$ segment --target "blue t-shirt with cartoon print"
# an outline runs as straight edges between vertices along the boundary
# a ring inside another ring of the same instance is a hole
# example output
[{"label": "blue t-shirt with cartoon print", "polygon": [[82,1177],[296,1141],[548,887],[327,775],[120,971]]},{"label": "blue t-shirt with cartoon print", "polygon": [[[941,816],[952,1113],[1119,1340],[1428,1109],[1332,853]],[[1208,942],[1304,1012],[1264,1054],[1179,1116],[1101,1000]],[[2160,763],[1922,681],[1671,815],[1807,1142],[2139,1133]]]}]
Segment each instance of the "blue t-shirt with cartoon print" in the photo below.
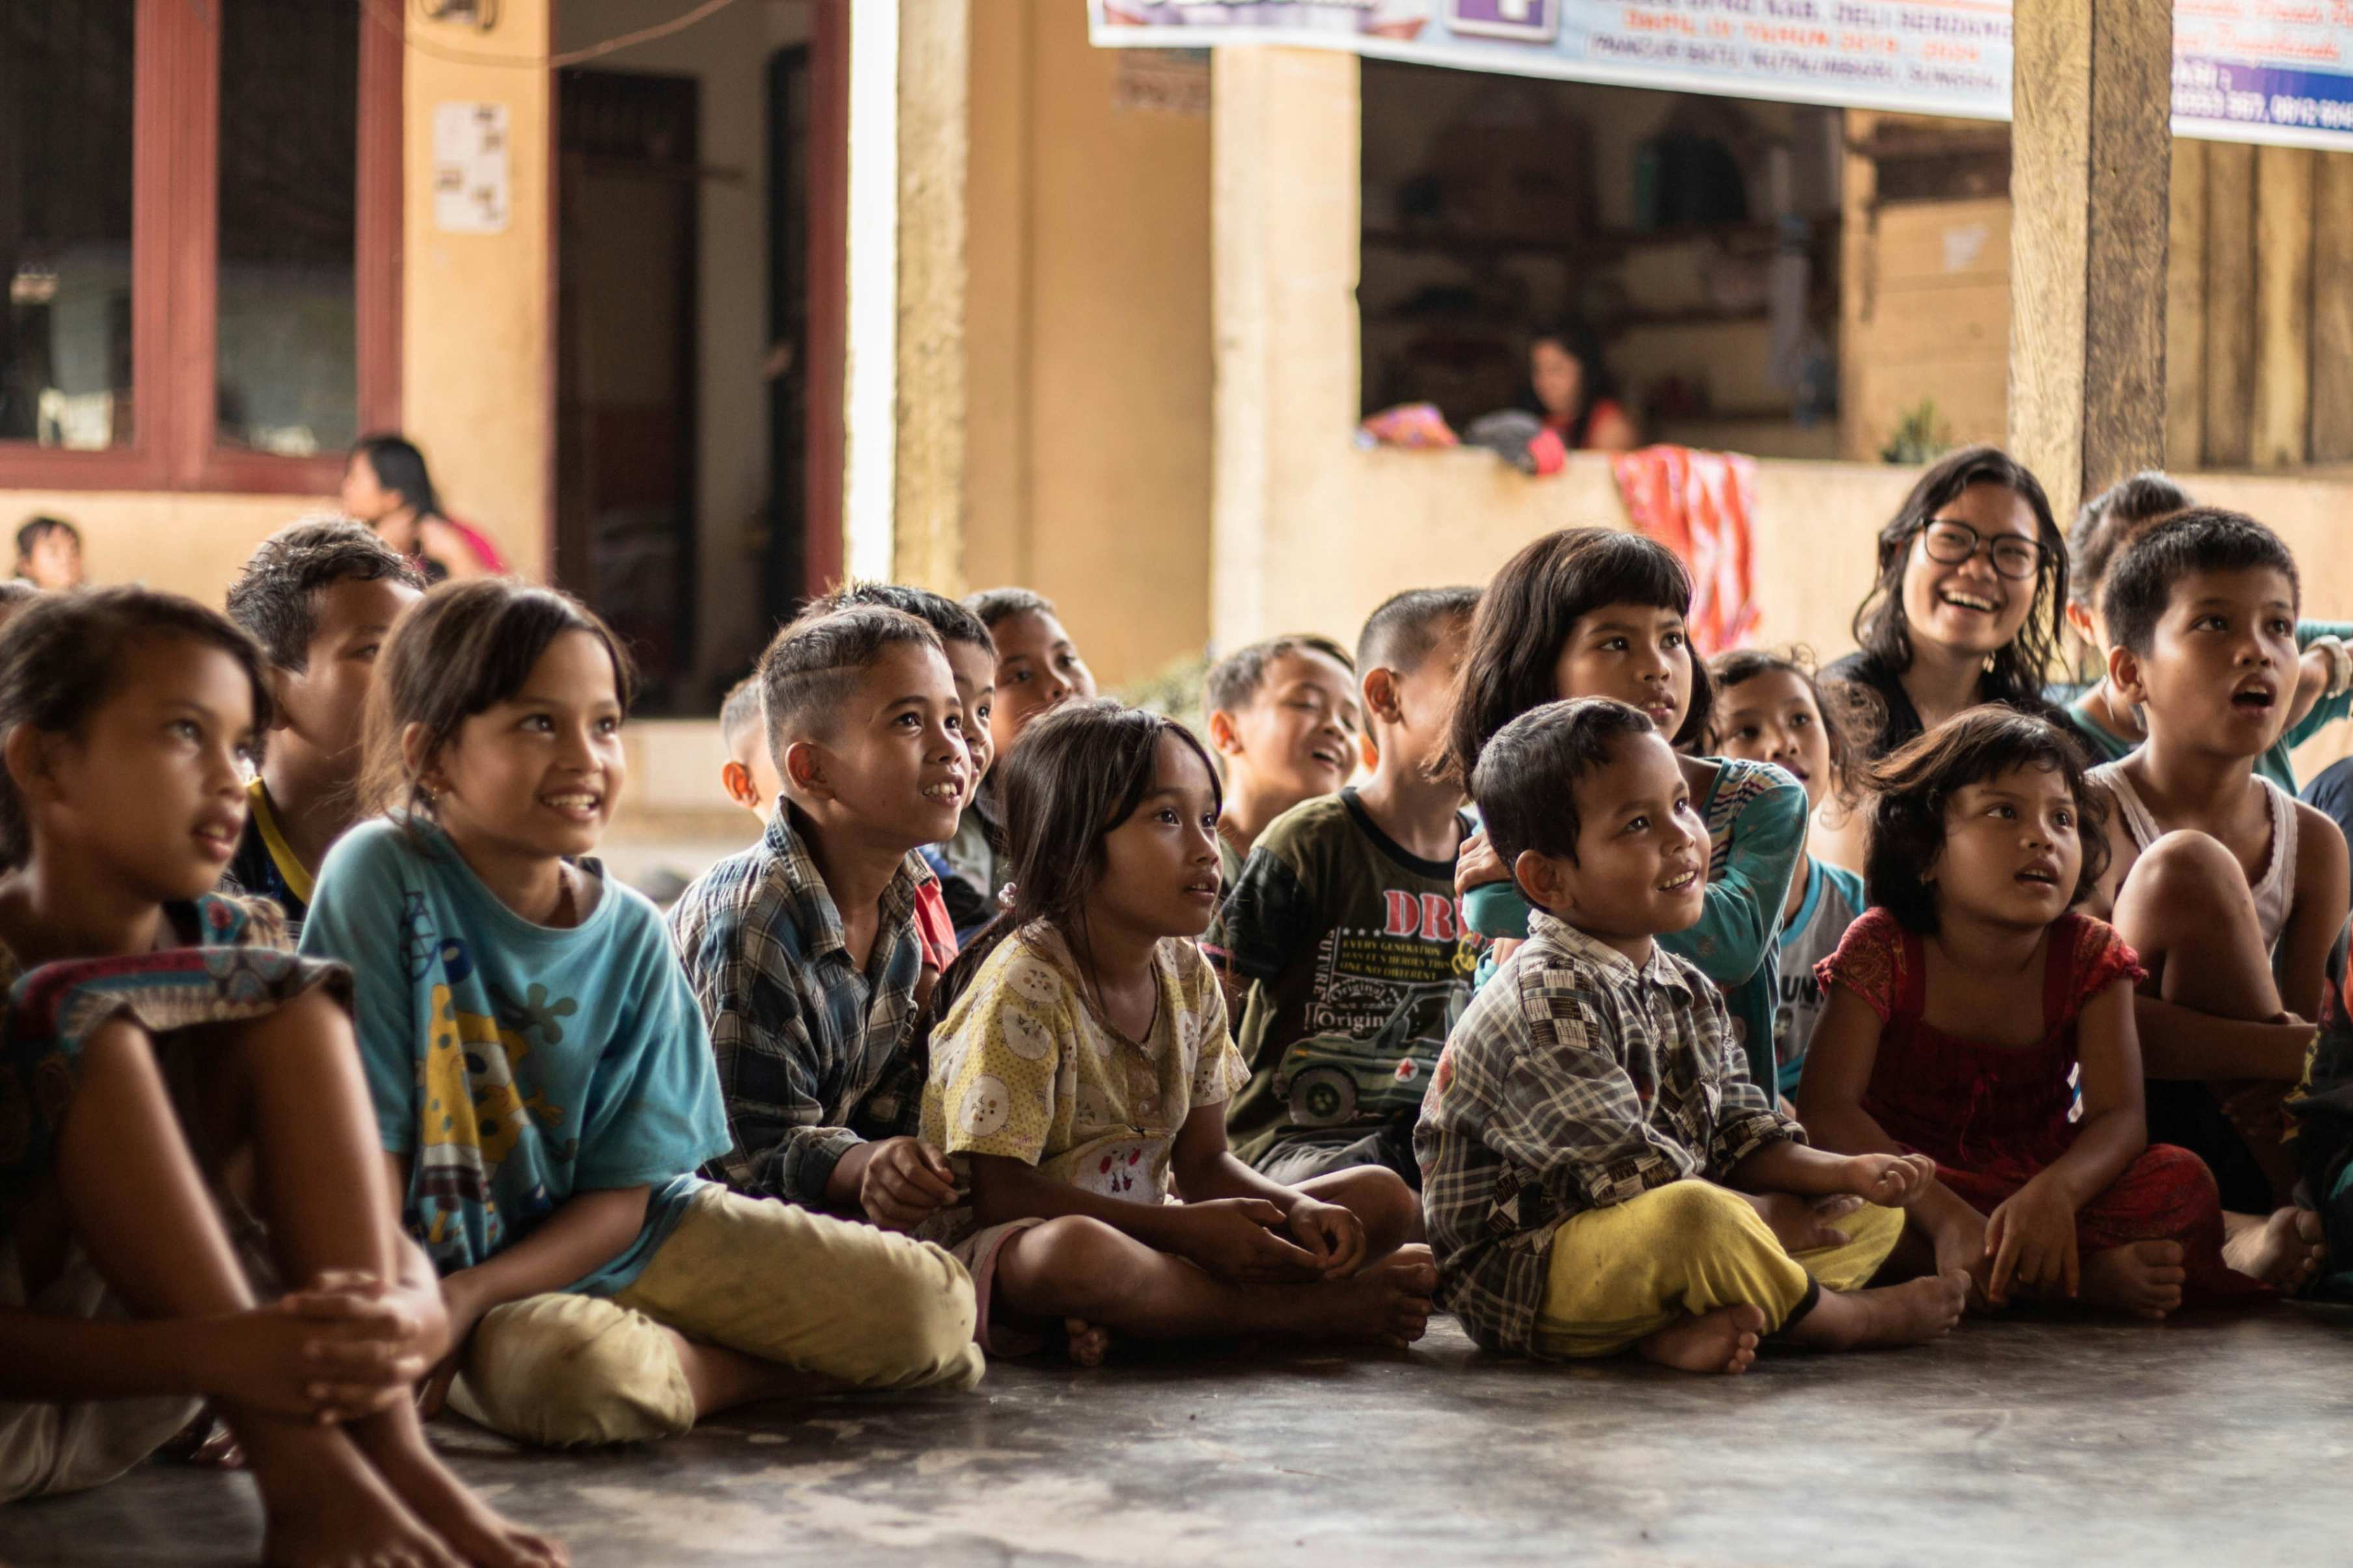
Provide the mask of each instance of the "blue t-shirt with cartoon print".
[{"label": "blue t-shirt with cartoon print", "polygon": [[580,925],[561,931],[527,922],[495,898],[437,827],[380,820],[356,826],[333,848],[321,870],[301,942],[305,955],[341,959],[353,971],[359,1042],[384,1148],[409,1161],[403,1219],[445,1275],[475,1265],[515,1244],[577,1192],[645,1185],[651,1189],[644,1226],[629,1248],[566,1289],[607,1296],[632,1283],[672,1230],[701,1183],[693,1172],[731,1147],[704,1024],[657,910],[640,895],[608,879]]}]

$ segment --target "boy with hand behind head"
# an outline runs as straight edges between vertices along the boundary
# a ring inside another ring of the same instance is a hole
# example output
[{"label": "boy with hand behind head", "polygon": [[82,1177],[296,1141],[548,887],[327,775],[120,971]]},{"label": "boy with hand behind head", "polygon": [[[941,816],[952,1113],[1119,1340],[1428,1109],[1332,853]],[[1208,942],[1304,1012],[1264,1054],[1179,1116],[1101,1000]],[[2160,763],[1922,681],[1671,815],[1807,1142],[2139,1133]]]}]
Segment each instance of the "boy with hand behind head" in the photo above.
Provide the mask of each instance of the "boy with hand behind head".
[{"label": "boy with hand behind head", "polygon": [[710,1027],[734,1146],[720,1163],[729,1184],[742,1192],[863,1216],[886,1228],[911,1229],[955,1195],[945,1159],[916,1139],[923,1068],[915,1030],[924,953],[914,919],[917,891],[933,875],[917,851],[951,835],[971,785],[960,702],[939,637],[921,620],[893,609],[864,605],[804,617],[785,627],[762,658],[760,671],[768,742],[782,784],[782,805],[760,843],[716,865],[683,894],[670,918],[673,935]]},{"label": "boy with hand behind head", "polygon": [[1472,785],[1493,847],[1533,910],[1527,941],[1505,961],[1450,1035],[1416,1130],[1428,1229],[1440,1264],[1440,1300],[1484,1347],[1544,1356],[1592,1357],[1634,1349],[1647,1359],[1690,1372],[1743,1373],[1766,1337],[1821,1350],[1917,1343],[1947,1333],[1964,1308],[1962,1276],[1930,1276],[1883,1289],[1862,1289],[1900,1238],[1904,1208],[1931,1189],[1936,1167],[1923,1156],[1824,1154],[1751,1082],[1718,989],[1655,941],[1701,919],[1709,844],[1672,748],[1642,712],[1605,698],[1545,703],[1506,724],[1482,751]]},{"label": "boy with hand behind head", "polygon": [[[1227,1129],[1238,1154],[1279,1183],[1293,1184],[1353,1166],[1379,1163],[1419,1186],[1411,1134],[1430,1068],[1470,990],[1452,879],[1456,850],[1472,828],[1456,785],[1433,774],[1445,748],[1451,694],[1478,590],[1449,587],[1395,595],[1370,616],[1357,643],[1362,705],[1376,771],[1362,787],[1310,799],[1278,816],[1261,834],[1203,943],[1225,981],[1240,1048],[1253,1076],[1230,1103]],[[1331,734],[1309,731],[1306,737],[1328,746]]]}]

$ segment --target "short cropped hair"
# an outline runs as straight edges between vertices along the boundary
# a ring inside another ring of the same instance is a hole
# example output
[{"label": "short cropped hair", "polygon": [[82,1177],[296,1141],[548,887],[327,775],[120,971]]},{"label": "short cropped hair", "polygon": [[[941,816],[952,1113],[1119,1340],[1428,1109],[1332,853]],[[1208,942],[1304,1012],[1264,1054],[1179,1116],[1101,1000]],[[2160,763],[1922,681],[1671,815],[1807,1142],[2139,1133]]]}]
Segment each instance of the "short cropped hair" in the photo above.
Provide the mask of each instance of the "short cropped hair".
[{"label": "short cropped hair", "polygon": [[1268,671],[1276,660],[1290,655],[1311,654],[1330,658],[1354,675],[1356,667],[1351,656],[1333,640],[1316,634],[1291,634],[1261,640],[1238,649],[1211,666],[1205,678],[1205,709],[1210,712],[1238,712],[1256,699],[1264,684]]},{"label": "short cropped hair", "polygon": [[1021,614],[1035,613],[1059,616],[1054,602],[1031,590],[1017,586],[1005,586],[974,593],[962,601],[964,607],[972,612],[984,626],[991,631],[1003,621]]},{"label": "short cropped hair", "polygon": [[1451,622],[1468,622],[1475,611],[1482,593],[1477,587],[1459,586],[1409,590],[1395,595],[1379,605],[1367,619],[1358,637],[1354,663],[1358,674],[1377,667],[1392,668],[1401,675],[1411,675],[1442,639]]},{"label": "short cropped hair", "polygon": [[1576,789],[1583,778],[1614,760],[1629,738],[1656,732],[1655,723],[1642,711],[1610,699],[1588,698],[1547,701],[1505,724],[1482,748],[1471,786],[1493,849],[1507,869],[1527,850],[1563,857],[1575,865],[1581,824]]},{"label": "short cropped hair", "polygon": [[27,520],[18,530],[16,536],[17,560],[21,563],[28,559],[36,546],[50,533],[61,531],[72,538],[78,545],[81,542],[80,533],[73,524],[62,519],[46,515],[35,515]]},{"label": "short cropped hair", "polygon": [[913,616],[929,626],[944,644],[961,643],[994,652],[988,624],[965,605],[929,590],[895,584],[852,583],[811,601],[795,618],[801,621],[860,605],[881,606]]},{"label": "short cropped hair", "polygon": [[764,691],[760,678],[756,672],[739,680],[724,696],[720,712],[719,721],[723,746],[732,756],[745,735],[765,727]]},{"label": "short cropped hair", "polygon": [[2070,908],[2091,897],[2110,861],[2105,793],[2087,784],[2084,756],[2071,735],[2043,718],[1990,703],[1967,710],[1882,759],[1868,773],[1873,795],[1864,868],[1868,903],[1888,910],[1906,930],[1931,935],[1938,927],[1933,886],[1922,879],[1946,848],[1946,811],[1957,791],[2024,766],[2058,770],[2075,804],[2083,857],[2078,881],[2070,897]]},{"label": "short cropped hair", "polygon": [[2094,605],[2117,554],[2151,523],[2190,509],[2194,502],[2177,482],[2160,471],[2144,470],[2120,481],[2084,504],[2068,535],[2070,603]]},{"label": "short cropped hair", "polygon": [[2286,576],[2294,597],[2300,602],[2300,579],[2292,552],[2269,528],[2242,514],[2214,508],[2194,508],[2162,522],[2131,544],[2112,569],[2102,595],[2103,616],[2113,641],[2139,654],[2147,654],[2178,582],[2193,574],[2274,569]]},{"label": "short cropped hair", "polygon": [[421,593],[427,584],[418,568],[363,522],[339,516],[303,518],[272,534],[257,547],[228,592],[226,607],[231,618],[258,640],[274,666],[299,673],[306,668],[310,643],[317,632],[317,595],[340,581],[392,579]]},{"label": "short cropped hair", "polygon": [[758,673],[769,744],[773,752],[790,741],[830,734],[833,716],[864,675],[892,647],[910,644],[940,651],[941,640],[926,623],[904,612],[878,605],[858,605],[826,615],[797,619],[785,627],[762,655]]}]

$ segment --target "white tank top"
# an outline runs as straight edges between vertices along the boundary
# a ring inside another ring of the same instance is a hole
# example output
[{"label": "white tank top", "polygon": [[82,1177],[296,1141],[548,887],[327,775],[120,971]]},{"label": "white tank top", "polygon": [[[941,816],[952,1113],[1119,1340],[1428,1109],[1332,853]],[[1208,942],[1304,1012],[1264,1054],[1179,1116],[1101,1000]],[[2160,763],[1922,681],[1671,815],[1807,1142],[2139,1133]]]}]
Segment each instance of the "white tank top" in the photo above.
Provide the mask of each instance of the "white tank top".
[{"label": "white tank top", "polygon": [[[2295,799],[2266,777],[2254,775],[2266,793],[2272,823],[2272,848],[2263,878],[2251,888],[2265,949],[2275,948],[2293,905],[2297,849],[2297,818]],[[2110,788],[2125,831],[2137,849],[2145,851],[2163,832],[2117,763],[2109,763],[2092,770],[2088,776]]]}]

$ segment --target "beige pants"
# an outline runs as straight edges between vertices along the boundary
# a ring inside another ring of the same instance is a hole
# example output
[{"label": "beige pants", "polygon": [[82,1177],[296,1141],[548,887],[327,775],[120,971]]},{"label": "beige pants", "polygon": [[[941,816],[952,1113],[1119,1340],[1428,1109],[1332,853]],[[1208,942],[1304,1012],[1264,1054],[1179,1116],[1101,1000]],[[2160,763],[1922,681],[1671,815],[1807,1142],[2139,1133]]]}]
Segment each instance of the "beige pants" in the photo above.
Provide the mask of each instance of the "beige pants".
[{"label": "beige pants", "polygon": [[1843,1246],[1789,1254],[1743,1194],[1704,1181],[1686,1180],[1654,1188],[1620,1205],[1579,1213],[1562,1223],[1552,1246],[1546,1299],[1537,1322],[1536,1340],[1541,1352],[1564,1358],[1614,1354],[1682,1318],[1744,1303],[1762,1309],[1768,1331],[1780,1330],[1817,1280],[1825,1290],[1851,1290],[1867,1284],[1899,1240],[1905,1219],[1902,1210],[1866,1205],[1834,1222],[1851,1239]]},{"label": "beige pants", "polygon": [[965,1269],[938,1247],[776,1201],[754,1199],[706,1186],[636,1282],[611,1298],[551,1293],[501,1305],[487,1313],[473,1333],[449,1402],[461,1415],[512,1437],[546,1447],[641,1441],[686,1433],[698,1415],[672,1332],[863,1389],[970,1388],[982,1378],[984,1355],[974,1341],[975,1293]]}]

